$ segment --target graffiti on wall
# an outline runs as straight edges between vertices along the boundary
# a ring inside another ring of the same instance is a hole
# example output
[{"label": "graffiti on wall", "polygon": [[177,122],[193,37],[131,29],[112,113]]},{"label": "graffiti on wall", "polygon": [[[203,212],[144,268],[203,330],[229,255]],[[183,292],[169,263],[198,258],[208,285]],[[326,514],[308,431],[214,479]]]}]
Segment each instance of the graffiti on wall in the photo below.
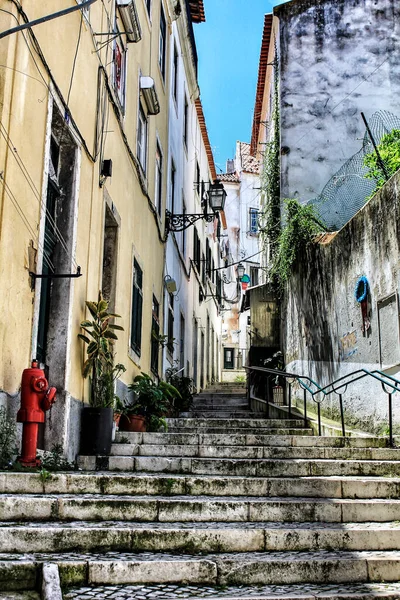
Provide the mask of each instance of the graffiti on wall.
[{"label": "graffiti on wall", "polygon": [[339,338],[339,359],[344,362],[357,353],[357,334],[356,330],[354,330],[345,334],[343,337]]}]

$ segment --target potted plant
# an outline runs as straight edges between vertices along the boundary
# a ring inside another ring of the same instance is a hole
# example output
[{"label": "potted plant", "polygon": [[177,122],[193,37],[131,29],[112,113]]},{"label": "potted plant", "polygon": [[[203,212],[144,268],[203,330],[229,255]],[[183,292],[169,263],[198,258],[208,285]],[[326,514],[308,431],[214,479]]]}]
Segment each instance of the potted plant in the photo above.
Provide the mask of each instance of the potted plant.
[{"label": "potted plant", "polygon": [[191,409],[193,402],[193,396],[195,392],[195,386],[194,381],[191,377],[183,375],[183,369],[179,369],[176,367],[172,367],[166,370],[165,375],[166,381],[173,386],[179,391],[180,396],[174,399],[173,404],[173,409],[172,413],[174,417],[178,417],[181,412],[186,412]]},{"label": "potted plant", "polygon": [[149,375],[144,373],[135,377],[133,384],[128,387],[133,393],[133,401],[126,404],[120,422],[120,431],[157,431],[161,428],[167,429],[166,417],[170,413],[174,399],[179,398],[181,393],[172,385],[164,381],[157,383],[153,381]]},{"label": "potted plant", "polygon": [[120,316],[108,311],[108,304],[99,291],[98,302],[87,301],[86,305],[93,319],[82,321],[81,326],[85,333],[77,336],[87,344],[87,356],[83,366],[83,376],[90,379],[89,407],[84,407],[82,412],[81,429],[81,454],[98,455],[109,454],[111,449],[114,405],[116,397],[114,391],[115,381],[126,368],[121,364],[114,365],[113,343],[118,339],[115,330],[123,330],[123,327],[110,322],[112,318],[116,318]]}]

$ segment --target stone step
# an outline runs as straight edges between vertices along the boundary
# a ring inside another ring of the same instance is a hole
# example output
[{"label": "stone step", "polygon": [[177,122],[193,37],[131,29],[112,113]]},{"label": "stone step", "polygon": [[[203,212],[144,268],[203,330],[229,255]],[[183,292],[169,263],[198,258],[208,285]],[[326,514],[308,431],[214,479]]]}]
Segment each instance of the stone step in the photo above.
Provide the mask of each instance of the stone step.
[{"label": "stone step", "polygon": [[43,482],[38,474],[12,473],[0,473],[0,492],[7,494],[44,494],[48,496],[52,494],[90,494],[143,496],[147,495],[172,496],[180,495],[193,496],[217,496],[296,497],[345,498],[354,499],[391,498],[396,499],[400,498],[400,478],[363,478],[359,476],[341,477],[277,477],[273,478],[200,476],[174,475],[160,473],[154,474],[130,474],[126,473],[94,472],[90,474],[76,472],[68,473],[55,473],[48,479]]},{"label": "stone step", "polygon": [[209,586],[165,584],[151,585],[132,585],[102,586],[98,585],[74,587],[65,591],[64,600],[81,600],[87,594],[97,600],[110,600],[113,596],[119,600],[130,600],[134,599],[147,600],[175,600],[179,598],[194,600],[239,600],[291,600],[315,600],[320,598],[326,600],[372,600],[376,598],[384,598],[394,600],[400,600],[400,584],[394,583],[373,583],[357,584],[346,583],[342,584],[312,584],[253,586],[240,585],[236,586],[222,586],[215,588]]},{"label": "stone step", "polygon": [[368,448],[337,448],[289,447],[245,446],[234,446],[194,445],[187,445],[123,444],[112,444],[111,456],[154,456],[187,457],[230,458],[246,458],[253,459],[270,458],[289,459],[308,458],[312,459],[371,460],[400,460],[400,450],[387,448],[372,449]]},{"label": "stone step", "polygon": [[315,522],[319,521],[340,523],[376,521],[385,522],[397,520],[400,513],[400,500],[390,499],[348,499],[283,497],[277,498],[239,497],[198,496],[194,498],[189,496],[161,496],[73,495],[53,495],[49,496],[19,495],[17,503],[14,495],[0,495],[0,512],[3,521],[40,521],[47,520],[70,521],[91,521],[102,520],[161,522],[271,522]]},{"label": "stone step", "polygon": [[48,561],[59,565],[61,585],[84,583],[114,585],[129,583],[175,583],[217,585],[255,585],[313,583],[325,584],[329,583],[396,582],[400,579],[400,551],[319,551],[317,552],[274,552],[205,554],[200,557],[194,557],[188,554],[178,555],[163,553],[92,553],[88,554],[72,553],[44,554],[26,553],[20,555],[4,554],[0,555],[0,585],[9,582],[10,572],[19,569],[19,582],[23,585],[26,575],[34,573],[41,562]]},{"label": "stone step", "polygon": [[41,597],[38,592],[34,591],[28,591],[18,591],[0,592],[0,600],[41,600]]},{"label": "stone step", "polygon": [[245,396],[240,396],[234,397],[227,395],[218,395],[207,395],[195,396],[193,400],[193,405],[197,406],[199,404],[206,406],[213,406],[217,405],[230,406],[243,405],[248,406],[247,400]]},{"label": "stone step", "polygon": [[281,551],[313,551],[334,549],[344,551],[383,550],[400,550],[400,522],[382,523],[360,523],[337,524],[319,522],[315,523],[230,523],[209,522],[205,523],[191,522],[183,523],[156,523],[104,521],[99,523],[95,522],[76,521],[70,523],[60,522],[0,523],[0,543],[2,552],[85,552],[97,551],[138,552],[180,552],[194,554],[216,552],[214,553]]},{"label": "stone step", "polygon": [[168,429],[181,428],[189,429],[216,428],[223,428],[226,434],[231,429],[275,429],[284,428],[291,429],[304,427],[304,420],[300,419],[272,419],[258,418],[254,419],[248,418],[233,419],[215,418],[167,418]]},{"label": "stone step", "polygon": [[234,409],[230,410],[213,410],[201,409],[193,407],[190,411],[181,413],[179,418],[204,419],[212,419],[210,420],[218,419],[241,420],[245,419],[247,420],[251,419],[254,420],[259,419],[263,417],[263,413],[251,413],[248,409],[242,410],[238,410]]},{"label": "stone step", "polygon": [[328,459],[323,460],[311,459],[266,459],[214,458],[203,458],[148,456],[116,456],[102,457],[101,462],[94,456],[79,456],[77,461],[80,469],[87,471],[101,470],[122,471],[177,473],[199,475],[217,475],[255,477],[296,477],[319,476],[354,476],[359,475],[368,477],[372,476],[395,477],[400,477],[400,461],[342,460],[338,459],[334,460]]},{"label": "stone step", "polygon": [[[288,436],[313,436],[315,432],[310,428],[266,428],[247,428],[229,429],[229,435],[235,435],[239,434],[246,435],[257,435]],[[187,427],[169,427],[167,432],[177,434],[194,433],[198,433],[199,429],[203,434],[224,435],[226,434],[226,429],[222,427],[215,427],[212,426],[199,428],[193,427],[192,429]]]},{"label": "stone step", "polygon": [[299,447],[359,448],[386,448],[389,444],[388,438],[384,437],[325,437],[313,436],[249,434],[245,432],[233,434],[181,433],[177,434],[169,432],[155,433],[147,432],[143,433],[123,432],[117,433],[116,440],[126,439],[133,444],[142,444],[200,445],[229,446],[241,446],[248,445],[253,446]]}]

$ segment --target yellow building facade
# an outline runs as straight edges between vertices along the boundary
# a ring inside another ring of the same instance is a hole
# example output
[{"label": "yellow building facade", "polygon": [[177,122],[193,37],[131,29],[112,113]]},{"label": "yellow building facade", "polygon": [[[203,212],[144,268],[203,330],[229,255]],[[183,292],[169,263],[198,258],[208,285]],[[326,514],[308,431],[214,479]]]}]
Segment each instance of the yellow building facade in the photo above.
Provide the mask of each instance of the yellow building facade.
[{"label": "yellow building facade", "polygon": [[[85,300],[96,300],[99,290],[109,299],[112,310],[122,316],[118,321],[124,328],[115,344],[116,360],[127,367],[119,385],[127,385],[138,372],[150,372],[153,305],[164,306],[165,218],[167,182],[169,76],[169,39],[172,21],[179,17],[178,5],[170,0],[94,0],[91,5],[0,38],[0,105],[1,127],[0,162],[0,370],[0,400],[17,410],[22,370],[36,357],[45,368],[51,385],[57,386],[57,400],[52,412],[51,426],[45,425],[45,448],[58,441],[71,459],[78,452],[80,402],[88,400],[88,385],[81,375],[86,348],[77,338],[82,320],[86,317]],[[76,0],[0,0],[1,32],[77,5]],[[160,308],[160,331],[163,316]]]}]

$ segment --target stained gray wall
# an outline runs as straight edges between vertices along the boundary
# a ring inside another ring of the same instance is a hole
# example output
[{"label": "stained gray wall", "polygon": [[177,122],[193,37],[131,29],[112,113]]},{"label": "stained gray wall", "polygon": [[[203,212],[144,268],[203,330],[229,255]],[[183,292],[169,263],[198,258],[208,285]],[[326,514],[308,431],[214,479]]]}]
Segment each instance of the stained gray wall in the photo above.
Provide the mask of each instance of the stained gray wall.
[{"label": "stained gray wall", "polygon": [[[383,369],[400,379],[400,350],[398,297],[400,290],[400,173],[397,173],[374,198],[359,211],[347,225],[326,244],[313,244],[299,261],[290,283],[285,306],[282,311],[283,345],[287,370],[308,375],[321,384],[325,384],[356,369]],[[380,384],[370,378],[349,387],[345,395],[347,422],[372,430],[384,428],[387,423],[387,397],[382,391]],[[363,333],[361,306],[355,299],[355,287],[360,276],[366,276],[369,283],[368,305],[369,329]],[[395,419],[400,431],[400,394],[394,394]],[[338,406],[337,397],[324,403],[325,408],[331,404],[337,413]]]},{"label": "stained gray wall", "polygon": [[365,129],[360,116],[361,110],[369,117],[378,110],[387,110],[400,116],[400,2],[396,0],[295,0],[274,9],[280,21],[280,39],[278,43],[281,61],[281,145],[290,148],[289,154],[282,156],[282,197],[298,198],[303,201],[315,198],[343,163],[360,149]]}]

